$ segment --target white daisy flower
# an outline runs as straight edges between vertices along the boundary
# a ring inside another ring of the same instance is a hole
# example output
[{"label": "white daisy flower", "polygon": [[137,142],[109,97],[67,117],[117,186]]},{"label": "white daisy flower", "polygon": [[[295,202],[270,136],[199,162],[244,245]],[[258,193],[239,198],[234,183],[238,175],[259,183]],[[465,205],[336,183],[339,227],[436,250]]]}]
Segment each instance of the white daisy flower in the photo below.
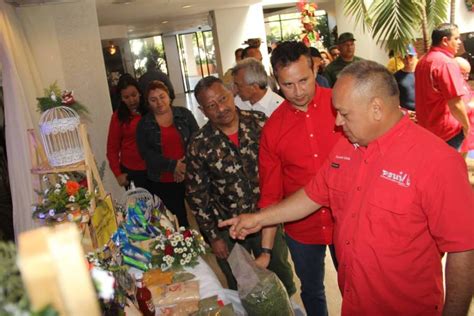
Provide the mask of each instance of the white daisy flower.
[{"label": "white daisy flower", "polygon": [[76,201],[74,196],[70,196],[69,198],[69,202],[75,202]]}]

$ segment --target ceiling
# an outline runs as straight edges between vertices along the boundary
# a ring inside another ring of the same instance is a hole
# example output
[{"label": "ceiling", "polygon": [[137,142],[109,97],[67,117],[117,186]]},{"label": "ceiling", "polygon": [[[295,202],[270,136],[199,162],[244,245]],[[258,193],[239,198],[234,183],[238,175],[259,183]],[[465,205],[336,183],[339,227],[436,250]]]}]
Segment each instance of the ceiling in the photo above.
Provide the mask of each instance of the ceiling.
[{"label": "ceiling", "polygon": [[164,33],[180,31],[198,27],[208,25],[208,12],[217,9],[227,9],[245,6],[261,2],[258,0],[138,0],[126,2],[125,0],[96,0],[99,26],[123,25],[127,26],[129,36],[133,37],[145,33]]}]

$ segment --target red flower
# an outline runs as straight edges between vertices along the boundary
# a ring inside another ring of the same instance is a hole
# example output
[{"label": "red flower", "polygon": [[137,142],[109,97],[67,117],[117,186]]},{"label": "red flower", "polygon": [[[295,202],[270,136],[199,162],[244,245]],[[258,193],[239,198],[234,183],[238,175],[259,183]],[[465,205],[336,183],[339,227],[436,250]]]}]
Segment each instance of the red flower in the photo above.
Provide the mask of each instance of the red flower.
[{"label": "red flower", "polygon": [[166,237],[169,237],[171,234],[171,230],[170,229],[166,229],[165,234]]},{"label": "red flower", "polygon": [[190,230],[185,230],[183,233],[183,237],[185,238],[192,237],[192,234]]},{"label": "red flower", "polygon": [[61,103],[65,105],[71,105],[75,103],[74,97],[73,96],[73,92],[71,91],[66,91],[68,90],[64,91],[63,92],[61,97],[62,101]]},{"label": "red flower", "polygon": [[66,184],[66,191],[69,196],[75,195],[78,191],[80,188],[80,184],[74,181],[67,181]]},{"label": "red flower", "polygon": [[164,252],[166,256],[167,255],[172,256],[174,252],[173,247],[170,245],[166,245]]}]

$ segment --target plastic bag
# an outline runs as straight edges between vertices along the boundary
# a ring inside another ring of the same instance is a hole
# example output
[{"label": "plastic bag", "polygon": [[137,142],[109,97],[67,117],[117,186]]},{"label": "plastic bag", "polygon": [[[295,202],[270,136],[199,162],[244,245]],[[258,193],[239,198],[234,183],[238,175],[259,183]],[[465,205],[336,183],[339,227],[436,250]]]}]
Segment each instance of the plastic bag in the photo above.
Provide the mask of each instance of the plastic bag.
[{"label": "plastic bag", "polygon": [[254,260],[246,250],[238,244],[235,244],[234,248],[229,256],[228,261],[238,285],[238,290],[241,301],[249,316],[275,315],[295,316],[287,293],[283,285],[277,276],[271,271],[257,267]]},{"label": "plastic bag", "polygon": [[218,301],[218,296],[213,296],[208,298],[202,299],[199,302],[199,310],[191,316],[235,316],[235,314],[231,303],[223,306]]},{"label": "plastic bag", "polygon": [[199,283],[196,281],[188,281],[186,282],[176,283],[166,286],[153,286],[149,287],[150,292],[151,291],[153,299],[153,303],[158,306],[165,306],[177,304],[182,302],[195,301],[199,301],[200,298],[199,293]]}]

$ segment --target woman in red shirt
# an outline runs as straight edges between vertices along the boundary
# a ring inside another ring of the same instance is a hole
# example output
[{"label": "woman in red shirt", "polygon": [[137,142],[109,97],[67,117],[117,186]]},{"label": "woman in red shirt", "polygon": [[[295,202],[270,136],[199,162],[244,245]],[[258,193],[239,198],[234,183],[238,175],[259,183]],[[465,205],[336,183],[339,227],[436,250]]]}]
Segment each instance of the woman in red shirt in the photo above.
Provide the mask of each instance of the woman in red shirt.
[{"label": "woman in red shirt", "polygon": [[137,81],[130,74],[125,74],[120,77],[117,87],[117,92],[120,98],[120,103],[117,109],[113,114],[110,122],[107,143],[107,157],[110,167],[116,178],[119,185],[127,188],[132,180],[137,188],[138,186],[149,190],[149,183],[147,179],[145,162],[140,155],[137,148],[136,139],[136,129],[141,117],[146,111],[144,104],[144,100],[141,95]]},{"label": "woman in red shirt", "polygon": [[193,133],[199,129],[193,114],[187,109],[183,107],[172,107],[168,89],[161,81],[152,81],[148,86],[146,95],[150,112],[142,118],[137,127],[137,142],[140,153],[146,162],[148,179],[151,180],[151,192],[161,198],[168,209],[176,215],[181,226],[188,226],[184,200],[184,181],[185,163],[184,159],[186,148]]}]

